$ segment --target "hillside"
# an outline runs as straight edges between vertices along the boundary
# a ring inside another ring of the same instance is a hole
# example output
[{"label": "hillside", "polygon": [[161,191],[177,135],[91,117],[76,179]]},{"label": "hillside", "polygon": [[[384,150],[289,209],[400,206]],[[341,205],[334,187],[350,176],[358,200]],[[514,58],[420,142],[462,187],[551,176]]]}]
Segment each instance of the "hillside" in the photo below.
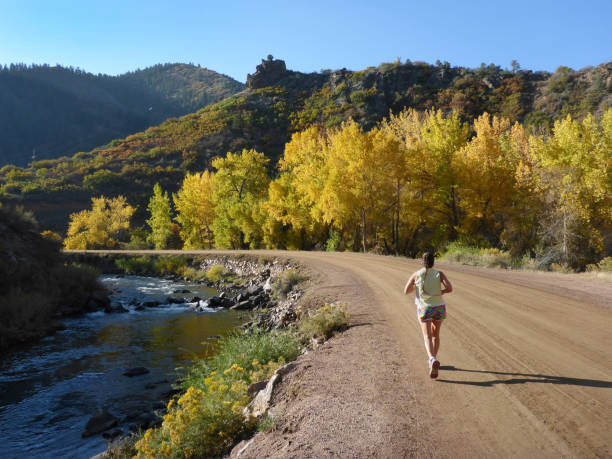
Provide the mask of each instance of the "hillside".
[{"label": "hillside", "polygon": [[0,312],[2,319],[0,326],[0,352],[11,345],[36,339],[52,332],[60,326],[56,319],[90,310],[100,309],[108,303],[107,298],[108,292],[97,282],[98,273],[90,268],[69,263],[60,250],[60,244],[51,238],[41,236],[39,227],[31,214],[20,208],[11,208],[0,205],[0,287]]},{"label": "hillside", "polygon": [[95,75],[76,69],[45,65],[39,66],[12,65],[8,67],[0,67],[0,104],[3,109],[0,114],[0,165],[11,163],[23,166],[32,160],[33,152],[36,159],[49,159],[91,149],[161,122],[169,117],[183,115],[220,100],[243,89],[242,84],[226,76],[204,68],[185,64],[164,64],[117,76]]},{"label": "hillside", "polygon": [[530,130],[541,132],[547,130],[554,120],[569,115],[580,118],[591,112],[597,116],[608,106],[612,106],[612,63],[576,71],[562,67],[552,74],[522,70],[509,71],[493,65],[472,69],[453,67],[446,63],[390,63],[355,72],[346,69],[307,74],[286,70],[284,62],[269,56],[247,80],[247,90],[185,116],[169,119],[159,125],[85,153],[53,160],[36,161],[27,168],[6,166],[0,170],[0,196],[10,200],[18,200],[35,212],[43,226],[65,232],[69,213],[89,206],[90,196],[125,194],[131,203],[139,207],[138,220],[142,223],[147,202],[156,181],[171,192],[176,190],[185,172],[208,169],[212,157],[245,148],[254,148],[277,160],[292,132],[314,124],[332,127],[351,117],[368,129],[392,112],[406,108],[456,110],[462,119],[470,121],[485,111],[521,122]]}]

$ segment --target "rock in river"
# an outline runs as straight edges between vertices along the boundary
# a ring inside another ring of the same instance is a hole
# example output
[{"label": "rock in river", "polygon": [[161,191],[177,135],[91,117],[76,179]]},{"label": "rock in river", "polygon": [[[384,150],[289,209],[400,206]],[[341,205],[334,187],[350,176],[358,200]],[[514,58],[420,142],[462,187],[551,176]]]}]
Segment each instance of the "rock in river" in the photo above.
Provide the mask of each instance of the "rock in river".
[{"label": "rock in river", "polygon": [[166,299],[166,303],[169,304],[182,304],[186,302],[186,299],[184,298],[179,298],[169,297]]},{"label": "rock in river", "polygon": [[119,419],[111,414],[106,410],[102,410],[93,415],[88,422],[83,433],[82,432],[82,437],[86,437],[94,435],[105,431],[113,427],[118,423]]},{"label": "rock in river", "polygon": [[148,369],[144,367],[137,367],[126,370],[123,374],[123,375],[130,377],[141,375],[149,373]]},{"label": "rock in river", "polygon": [[118,302],[113,302],[107,307],[105,307],[105,312],[108,313],[121,313],[130,312],[125,308],[124,308],[122,304]]},{"label": "rock in river", "polygon": [[146,301],[142,303],[143,306],[148,307],[156,307],[162,304],[161,303],[160,301]]}]

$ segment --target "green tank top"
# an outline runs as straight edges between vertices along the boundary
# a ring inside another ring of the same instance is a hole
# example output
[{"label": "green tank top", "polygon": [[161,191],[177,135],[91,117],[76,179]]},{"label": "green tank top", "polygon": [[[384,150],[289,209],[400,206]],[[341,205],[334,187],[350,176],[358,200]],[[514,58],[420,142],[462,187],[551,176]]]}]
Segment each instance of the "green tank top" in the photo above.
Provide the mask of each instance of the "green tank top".
[{"label": "green tank top", "polygon": [[425,267],[416,272],[417,274],[415,282],[418,294],[418,301],[425,306],[438,306],[444,304],[441,293],[441,279],[440,272],[433,268],[426,269]]}]

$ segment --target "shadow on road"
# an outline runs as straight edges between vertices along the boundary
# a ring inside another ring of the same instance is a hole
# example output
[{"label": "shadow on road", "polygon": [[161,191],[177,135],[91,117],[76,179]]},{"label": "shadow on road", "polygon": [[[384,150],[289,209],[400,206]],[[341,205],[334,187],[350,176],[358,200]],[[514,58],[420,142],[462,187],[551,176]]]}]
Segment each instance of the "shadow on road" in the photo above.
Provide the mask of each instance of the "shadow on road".
[{"label": "shadow on road", "polygon": [[489,387],[499,384],[506,384],[541,383],[582,386],[589,387],[612,388],[612,381],[607,381],[556,376],[533,374],[529,374],[505,372],[467,369],[457,368],[453,366],[441,366],[440,370],[494,375],[513,376],[512,378],[504,379],[497,379],[485,381],[464,381],[439,378],[436,380],[439,382]]}]

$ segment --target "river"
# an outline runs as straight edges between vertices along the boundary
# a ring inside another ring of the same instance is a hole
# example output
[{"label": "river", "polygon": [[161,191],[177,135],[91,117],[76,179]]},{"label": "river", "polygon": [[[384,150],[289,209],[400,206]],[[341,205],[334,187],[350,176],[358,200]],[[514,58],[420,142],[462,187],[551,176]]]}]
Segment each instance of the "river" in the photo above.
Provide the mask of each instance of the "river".
[{"label": "river", "polygon": [[[107,442],[100,434],[81,439],[86,423],[97,410],[105,409],[122,420],[117,427],[127,434],[131,417],[159,408],[160,400],[169,392],[179,370],[196,357],[203,357],[213,351],[215,336],[227,334],[240,323],[240,315],[234,311],[206,309],[202,312],[193,312],[187,304],[172,305],[166,304],[138,311],[130,300],[166,302],[167,297],[210,297],[217,292],[200,285],[136,276],[102,276],[102,282],[114,291],[112,299],[121,302],[130,312],[119,314],[98,312],[64,320],[66,328],[36,344],[8,352],[0,358],[0,458],[40,457],[87,458],[104,450]],[[146,367],[150,373],[129,378],[123,375],[125,370],[134,367]],[[190,293],[174,293],[185,288]]]}]

